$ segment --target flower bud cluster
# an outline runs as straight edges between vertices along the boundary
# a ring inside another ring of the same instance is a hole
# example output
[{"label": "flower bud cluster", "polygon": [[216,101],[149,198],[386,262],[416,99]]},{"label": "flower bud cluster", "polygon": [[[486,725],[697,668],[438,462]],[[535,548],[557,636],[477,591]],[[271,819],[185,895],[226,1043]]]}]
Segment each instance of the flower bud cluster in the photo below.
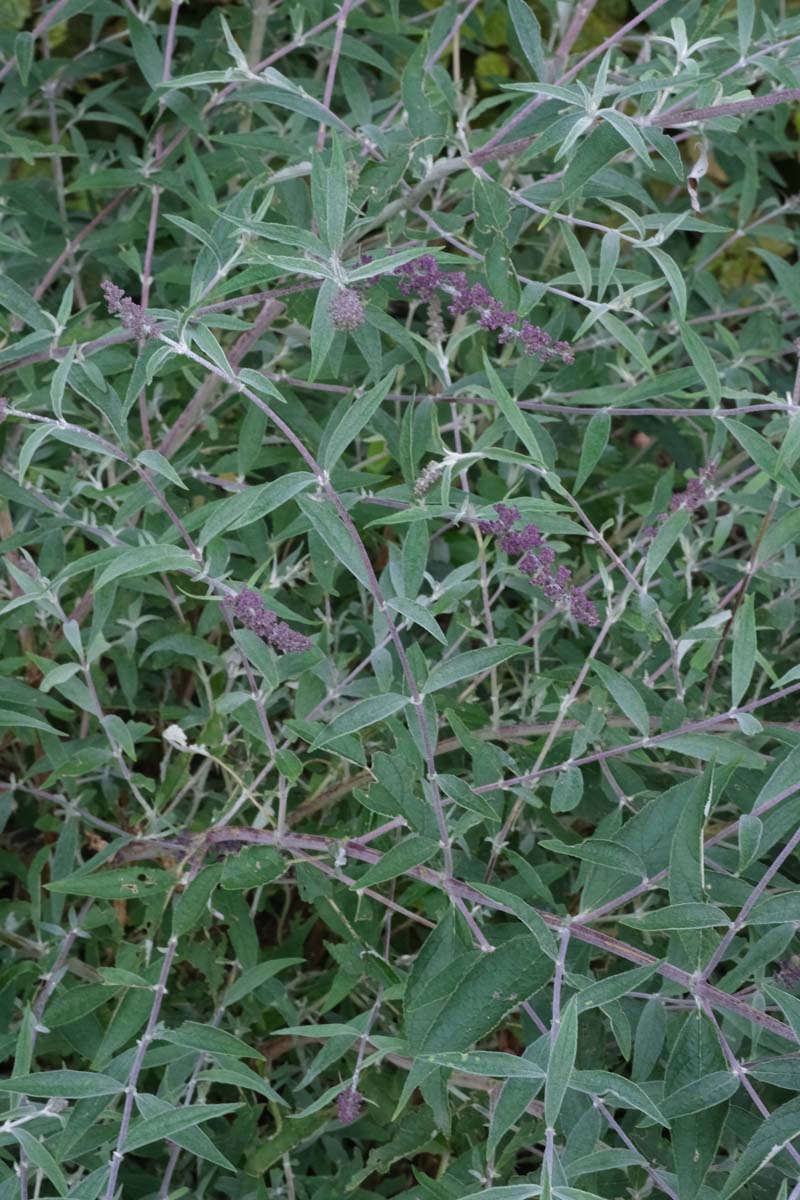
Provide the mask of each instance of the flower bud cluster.
[{"label": "flower bud cluster", "polygon": [[131,332],[139,341],[156,336],[160,331],[160,326],[151,318],[147,314],[146,310],[136,303],[117,285],[107,279],[101,286],[104,293],[109,313],[119,315],[123,327]]},{"label": "flower bud cluster", "polygon": [[518,568],[528,576],[532,585],[540,588],[546,597],[563,608],[579,623],[595,628],[599,623],[599,617],[595,606],[583,589],[570,583],[571,571],[564,566],[557,566],[555,552],[546,542],[536,525],[528,523],[520,531],[512,528],[521,515],[516,507],[496,504],[497,520],[480,520],[477,525],[482,533],[495,535],[499,548],[517,561]]},{"label": "flower bud cluster", "polygon": [[449,313],[454,316],[467,314],[474,311],[478,313],[478,326],[486,330],[497,332],[499,343],[504,344],[517,340],[524,353],[545,362],[553,358],[560,358],[566,365],[575,361],[572,351],[567,341],[556,341],[543,329],[525,320],[517,327],[520,317],[516,311],[508,310],[481,284],[470,285],[464,272],[443,272],[433,255],[428,254],[396,267],[393,274],[399,279],[398,288],[405,297],[415,295],[423,301],[431,301],[439,290],[450,297]]},{"label": "flower bud cluster", "polygon": [[[712,462],[701,469],[698,476],[689,480],[685,491],[676,493],[671,498],[668,511],[659,515],[657,523],[662,524],[668,519],[669,514],[684,509],[693,512],[707,502],[711,496],[710,488],[716,472],[716,463]],[[642,532],[643,538],[650,539],[656,535],[657,531],[656,527],[648,526]]]},{"label": "flower bud cluster", "polygon": [[260,594],[249,589],[243,589],[238,595],[225,601],[231,612],[245,628],[252,630],[266,641],[279,653],[297,652],[309,649],[313,644],[310,638],[297,632],[266,608]]}]

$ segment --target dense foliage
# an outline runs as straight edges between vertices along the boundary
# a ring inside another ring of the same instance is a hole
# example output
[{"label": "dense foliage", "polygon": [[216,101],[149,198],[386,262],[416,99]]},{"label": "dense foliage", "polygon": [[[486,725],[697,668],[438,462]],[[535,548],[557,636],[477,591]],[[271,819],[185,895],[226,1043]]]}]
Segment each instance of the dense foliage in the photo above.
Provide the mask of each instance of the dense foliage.
[{"label": "dense foliage", "polygon": [[797,605],[800,574],[800,277],[798,273],[800,6],[793,0],[445,0],[254,0],[251,4],[137,0],[6,0],[0,5],[1,207],[0,742],[0,1200],[187,1198],[589,1200],[665,1195],[675,1200],[796,1200],[800,1195],[800,743]]}]

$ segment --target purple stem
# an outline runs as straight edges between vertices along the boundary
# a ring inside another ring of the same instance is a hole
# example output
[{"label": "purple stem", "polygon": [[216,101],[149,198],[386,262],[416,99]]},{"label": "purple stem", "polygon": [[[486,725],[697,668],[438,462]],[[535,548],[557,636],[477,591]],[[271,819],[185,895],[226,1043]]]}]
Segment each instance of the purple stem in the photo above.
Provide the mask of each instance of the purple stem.
[{"label": "purple stem", "polygon": [[[625,905],[637,897],[650,890],[668,877],[669,869],[665,868],[640,884],[593,910],[576,916],[574,920],[582,924],[589,923],[603,917]],[[760,816],[800,791],[800,781],[752,810],[751,816]],[[705,840],[703,846],[704,851],[710,847],[724,841],[738,830],[740,817],[713,836]]]},{"label": "purple stem", "polygon": [[[330,107],[341,50],[341,46],[349,12],[352,6],[352,0],[343,0],[337,17],[333,44],[323,97],[323,103],[326,108]],[[317,150],[320,154],[324,148],[326,132],[326,127],[324,123],[320,123],[317,140]]]},{"label": "purple stem", "polygon": [[[732,1072],[737,1078],[763,1119],[768,1119],[771,1113],[761,1099],[746,1072],[737,1059],[720,1026],[712,1009],[708,1004],[704,1003],[702,1007],[713,1027],[724,1055]],[[792,1146],[790,1142],[786,1142],[786,1148],[796,1163],[800,1165],[800,1153]]]},{"label": "purple stem", "polygon": [[[788,1025],[749,1005],[740,999],[698,979],[694,976],[614,937],[585,927],[571,918],[537,910],[546,924],[560,934],[568,925],[571,937],[637,965],[651,965],[664,977],[678,984],[688,992],[718,1008],[726,1009],[794,1044],[799,1039]],[[286,834],[280,841],[274,831],[256,830],[244,827],[229,827],[216,831],[210,830],[205,836],[207,846],[223,843],[258,844],[275,846],[290,853],[316,852],[328,858],[342,847],[348,856],[371,865],[381,861],[383,855],[355,839],[343,842],[323,835],[307,834]],[[437,870],[421,865],[401,873],[406,876],[485,908],[514,915],[513,910],[500,902],[490,899],[467,884],[453,878],[446,878]],[[358,887],[358,881],[349,880],[323,859],[315,859],[313,865],[331,876]],[[371,891],[369,892],[380,902],[399,911],[419,923],[434,924]],[[158,843],[153,840],[147,843],[151,849]]]},{"label": "purple stem", "polygon": [[164,995],[167,990],[166,986],[175,956],[178,940],[175,936],[171,936],[167,944],[158,981],[154,989],[154,998],[146,1028],[137,1045],[137,1050],[130,1072],[125,1090],[125,1099],[120,1127],[115,1148],[112,1154],[110,1171],[104,1200],[114,1200],[119,1171],[124,1157],[124,1146],[129,1130],[137,1084],[146,1053],[153,1039]]},{"label": "purple stem", "polygon": [[800,843],[800,826],[793,836],[765,871],[743,905],[739,913],[720,941],[701,974],[703,981],[707,980],[721,961],[734,938],[747,922],[747,918],[751,910],[788,857],[793,854]]},{"label": "purple stem", "polygon": [[[682,734],[699,731],[710,728],[741,713],[751,712],[759,708],[782,699],[800,690],[800,682],[786,687],[775,693],[719,715],[687,723],[677,729],[641,739],[623,746],[593,753],[574,760],[569,765],[579,766],[660,744]],[[474,789],[478,794],[495,790],[504,790],[520,785],[525,785],[540,777],[561,770],[564,764],[560,763],[521,775],[481,785]]]},{"label": "purple stem", "polygon": [[734,101],[700,109],[673,110],[651,119],[644,118],[639,124],[655,127],[671,126],[710,119],[722,116],[739,116],[750,112],[763,110],[784,103],[796,103],[800,98],[800,88],[786,88],[774,92],[744,100]]}]

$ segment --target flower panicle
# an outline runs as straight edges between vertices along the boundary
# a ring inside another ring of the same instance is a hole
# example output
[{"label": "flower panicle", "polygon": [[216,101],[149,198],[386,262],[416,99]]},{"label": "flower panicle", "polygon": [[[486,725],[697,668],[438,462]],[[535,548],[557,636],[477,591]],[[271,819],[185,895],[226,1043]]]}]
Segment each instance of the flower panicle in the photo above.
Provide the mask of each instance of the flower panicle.
[{"label": "flower panicle", "polygon": [[584,590],[571,582],[571,571],[563,565],[557,565],[555,552],[547,543],[536,525],[527,522],[521,530],[512,528],[522,515],[517,507],[498,504],[494,506],[498,519],[478,521],[478,528],[484,535],[494,535],[500,549],[517,560],[518,568],[529,578],[532,585],[540,588],[547,598],[566,610],[576,621],[591,628],[600,624],[597,609]]},{"label": "flower panicle", "polygon": [[507,310],[481,283],[470,285],[464,272],[446,272],[441,269],[433,255],[427,254],[395,268],[393,274],[397,278],[400,292],[405,296],[415,295],[423,301],[432,302],[440,290],[450,297],[449,311],[452,316],[465,315],[474,311],[478,313],[478,326],[486,330],[497,332],[499,343],[504,344],[517,340],[525,354],[545,362],[557,357],[566,364],[574,362],[574,355],[567,341],[554,341],[549,333],[524,319],[518,327],[519,317],[517,311]]},{"label": "flower panicle", "polygon": [[[662,524],[667,520],[669,515],[682,509],[693,512],[704,505],[712,496],[711,489],[718,465],[712,461],[700,470],[697,477],[689,479],[684,491],[676,493],[671,497],[667,512],[661,513],[658,518],[658,524]],[[649,526],[642,530],[643,537],[649,540],[657,534],[657,527]]]},{"label": "flower panicle", "polygon": [[340,1093],[337,1099],[337,1117],[341,1124],[346,1125],[353,1124],[360,1116],[364,1098],[356,1088],[350,1086]]},{"label": "flower panicle", "polygon": [[416,479],[413,490],[415,498],[420,499],[426,495],[437,482],[442,474],[445,464],[437,460],[431,460],[425,466]]},{"label": "flower panicle", "polygon": [[246,588],[236,595],[225,601],[234,617],[245,627],[256,633],[266,641],[279,653],[285,653],[303,651],[312,647],[313,643],[310,638],[292,629],[286,622],[279,620],[275,613],[265,607],[262,597],[256,592]]},{"label": "flower panicle", "polygon": [[100,285],[105,297],[107,307],[110,314],[119,316],[123,327],[128,330],[139,340],[157,336],[161,331],[161,326],[149,316],[144,308],[136,303],[124,293],[123,289],[110,280],[106,280]]}]

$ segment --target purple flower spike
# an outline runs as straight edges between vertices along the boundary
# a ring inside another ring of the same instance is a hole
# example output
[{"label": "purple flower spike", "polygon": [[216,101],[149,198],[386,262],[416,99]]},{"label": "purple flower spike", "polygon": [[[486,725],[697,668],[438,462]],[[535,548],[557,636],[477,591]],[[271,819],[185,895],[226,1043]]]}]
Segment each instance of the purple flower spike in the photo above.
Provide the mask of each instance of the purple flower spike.
[{"label": "purple flower spike", "polygon": [[[701,469],[697,477],[689,480],[685,491],[675,493],[671,498],[667,512],[662,512],[658,518],[658,523],[663,524],[668,518],[668,514],[684,509],[690,512],[694,512],[712,498],[711,485],[716,473],[717,465],[713,461]],[[657,535],[657,527],[649,526],[642,529],[642,536],[644,540],[649,540]]]},{"label": "purple flower spike", "polygon": [[160,332],[160,326],[148,316],[145,310],[124,293],[122,289],[110,280],[106,280],[101,285],[109,313],[113,315],[119,315],[123,327],[131,332],[139,340],[157,336]]},{"label": "purple flower spike", "polygon": [[434,299],[436,291],[440,290],[450,297],[449,312],[455,317],[476,311],[478,327],[498,333],[498,340],[502,346],[517,339],[524,353],[545,362],[553,358],[559,358],[566,364],[574,362],[574,354],[566,341],[554,341],[546,331],[524,320],[518,329],[519,313],[505,308],[482,284],[469,285],[465,272],[443,272],[431,253],[399,266],[393,272],[402,296],[415,296],[427,303]]},{"label": "purple flower spike", "polygon": [[295,631],[287,624],[277,618],[276,614],[265,608],[263,600],[259,594],[249,589],[243,589],[237,596],[226,601],[232,613],[244,627],[253,631],[267,641],[278,653],[286,653],[307,650],[313,645],[311,639]]},{"label": "purple flower spike", "polygon": [[599,623],[599,617],[595,606],[582,589],[571,584],[571,572],[566,566],[557,566],[553,572],[556,556],[552,548],[546,544],[539,529],[532,523],[526,524],[521,531],[511,528],[520,517],[519,509],[498,503],[495,508],[498,520],[481,520],[477,524],[483,534],[494,533],[497,537],[497,545],[508,555],[518,560],[517,565],[522,573],[527,575],[532,585],[540,588],[546,597],[563,608],[579,623],[595,628]]},{"label": "purple flower spike", "polygon": [[346,288],[339,290],[330,303],[328,311],[334,327],[338,330],[346,332],[352,332],[358,329],[363,325],[365,318],[364,304],[360,295],[353,289]]},{"label": "purple flower spike", "polygon": [[344,1125],[351,1125],[360,1117],[364,1097],[354,1087],[348,1087],[337,1097],[337,1115],[340,1122]]}]

